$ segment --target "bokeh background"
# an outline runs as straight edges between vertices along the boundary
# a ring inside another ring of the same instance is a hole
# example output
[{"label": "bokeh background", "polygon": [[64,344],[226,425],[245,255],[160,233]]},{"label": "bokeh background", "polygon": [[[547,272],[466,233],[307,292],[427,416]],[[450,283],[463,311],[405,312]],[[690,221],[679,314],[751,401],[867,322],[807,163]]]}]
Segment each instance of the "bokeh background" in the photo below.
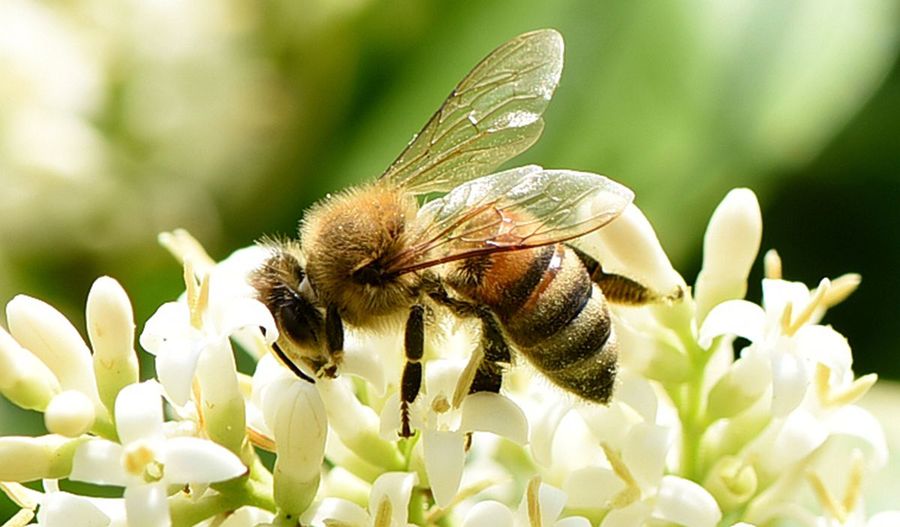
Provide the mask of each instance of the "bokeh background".
[{"label": "bokeh background", "polygon": [[[826,319],[851,340],[859,373],[877,372],[885,378],[900,379],[900,73],[897,62],[900,4],[897,0],[559,0],[555,1],[293,0],[70,0],[64,1],[0,0],[0,304],[23,292],[49,301],[83,329],[83,304],[92,280],[107,273],[120,281],[133,298],[139,326],[162,303],[182,291],[181,268],[156,242],[156,233],[182,226],[194,234],[217,259],[267,233],[292,234],[304,208],[326,193],[379,175],[463,75],[492,48],[520,32],[543,27],[557,27],[567,40],[566,65],[539,144],[515,161],[601,172],[633,188],[677,268],[692,283],[700,266],[702,233],[712,209],[730,188],[747,185],[759,195],[764,217],[763,249],[776,248],[783,258],[786,277],[811,284],[851,271],[863,274],[862,288]],[[0,410],[0,432],[21,432],[24,412]],[[750,297],[760,298],[761,261],[751,282]]]}]

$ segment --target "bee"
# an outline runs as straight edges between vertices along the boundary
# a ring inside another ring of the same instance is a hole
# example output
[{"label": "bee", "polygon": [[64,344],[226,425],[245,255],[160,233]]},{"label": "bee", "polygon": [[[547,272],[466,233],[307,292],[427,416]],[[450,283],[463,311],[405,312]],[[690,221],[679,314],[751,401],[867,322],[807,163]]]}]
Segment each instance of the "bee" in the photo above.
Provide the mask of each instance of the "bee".
[{"label": "bee", "polygon": [[377,180],[323,199],[308,210],[301,221],[298,240],[270,243],[271,255],[249,280],[274,317],[280,334],[272,349],[285,365],[306,381],[338,375],[342,360],[345,325],[373,328],[399,318],[404,325],[404,364],[400,387],[402,437],[412,436],[408,409],[418,396],[422,380],[427,308],[443,307],[458,317],[475,317],[482,324],[480,354],[470,363],[467,393],[500,390],[503,372],[517,352],[557,386],[585,400],[607,404],[613,392],[617,363],[617,349],[607,301],[641,304],[660,300],[662,296],[628,277],[606,273],[596,260],[566,243],[600,228],[617,218],[634,198],[625,186],[597,174],[567,170],[551,170],[532,165],[491,173],[498,166],[530,147],[543,131],[542,115],[559,83],[563,61],[563,41],[560,33],[550,29],[521,34],[494,50],[464,78],[396,160]]}]

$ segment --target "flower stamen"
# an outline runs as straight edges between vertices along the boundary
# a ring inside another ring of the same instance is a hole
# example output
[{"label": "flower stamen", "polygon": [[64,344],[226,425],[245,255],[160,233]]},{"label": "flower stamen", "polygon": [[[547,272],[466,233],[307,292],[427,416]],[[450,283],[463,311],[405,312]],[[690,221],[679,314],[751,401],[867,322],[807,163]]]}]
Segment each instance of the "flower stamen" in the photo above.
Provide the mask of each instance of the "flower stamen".
[{"label": "flower stamen", "polygon": [[782,279],[782,261],[779,255],[775,249],[769,249],[764,256],[764,274],[767,279],[780,280]]},{"label": "flower stamen", "polygon": [[805,307],[794,321],[787,328],[786,334],[792,336],[804,325],[810,321],[815,311],[823,304],[823,300],[831,284],[829,279],[825,278],[820,283]]},{"label": "flower stamen", "polygon": [[854,403],[863,397],[876,382],[878,378],[877,374],[868,374],[856,379],[849,385],[842,389],[836,389],[832,386],[831,379],[831,368],[821,362],[816,364],[816,373],[815,380],[816,392],[822,405],[828,407],[837,407],[849,405]]},{"label": "flower stamen", "polygon": [[392,505],[390,499],[386,496],[384,496],[379,503],[377,509],[374,519],[373,524],[374,527],[390,527],[392,518]]},{"label": "flower stamen", "polygon": [[641,491],[640,487],[619,453],[604,441],[601,446],[613,471],[627,487],[610,499],[609,508],[623,508],[633,503],[641,498]]},{"label": "flower stamen", "polygon": [[861,282],[861,276],[856,273],[847,273],[836,278],[831,282],[831,286],[826,293],[822,303],[827,309],[842,302],[854,292],[859,286]]},{"label": "flower stamen", "polygon": [[539,476],[536,476],[529,481],[526,494],[528,519],[530,527],[542,527],[542,523],[541,508],[539,499],[539,495],[541,480]]},{"label": "flower stamen", "polygon": [[164,232],[159,235],[158,239],[159,243],[173,255],[179,263],[183,263],[188,260],[195,262],[200,267],[200,271],[205,272],[215,266],[216,262],[209,256],[202,244],[187,231],[183,229],[177,229],[171,232]]}]

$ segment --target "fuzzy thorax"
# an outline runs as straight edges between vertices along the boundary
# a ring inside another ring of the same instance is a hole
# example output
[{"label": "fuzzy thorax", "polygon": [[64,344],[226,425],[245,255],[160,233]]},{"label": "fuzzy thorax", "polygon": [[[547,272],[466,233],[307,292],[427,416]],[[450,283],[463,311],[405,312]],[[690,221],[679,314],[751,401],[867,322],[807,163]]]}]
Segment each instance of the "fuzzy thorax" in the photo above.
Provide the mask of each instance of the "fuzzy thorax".
[{"label": "fuzzy thorax", "polygon": [[386,271],[386,265],[404,249],[409,226],[415,217],[417,206],[414,198],[394,189],[377,184],[347,191],[325,199],[313,207],[305,216],[301,226],[302,247],[307,263],[306,269],[307,275],[321,302],[326,305],[336,305],[344,321],[354,325],[366,325],[377,318],[395,314],[414,303],[415,275],[390,276]]}]

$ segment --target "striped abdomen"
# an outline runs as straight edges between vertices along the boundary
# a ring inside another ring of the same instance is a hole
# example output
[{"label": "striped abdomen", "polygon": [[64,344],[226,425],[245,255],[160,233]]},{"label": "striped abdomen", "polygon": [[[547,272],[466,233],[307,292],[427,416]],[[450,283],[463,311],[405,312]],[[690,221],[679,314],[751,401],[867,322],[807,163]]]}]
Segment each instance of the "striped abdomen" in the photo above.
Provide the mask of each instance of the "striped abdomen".
[{"label": "striped abdomen", "polygon": [[501,324],[508,339],[539,371],[560,387],[585,399],[606,404],[612,394],[616,371],[616,346],[606,302],[600,289],[592,283],[590,276],[577,255],[562,243],[535,249],[495,254],[461,262],[447,279],[449,285],[472,300],[490,307]]}]

